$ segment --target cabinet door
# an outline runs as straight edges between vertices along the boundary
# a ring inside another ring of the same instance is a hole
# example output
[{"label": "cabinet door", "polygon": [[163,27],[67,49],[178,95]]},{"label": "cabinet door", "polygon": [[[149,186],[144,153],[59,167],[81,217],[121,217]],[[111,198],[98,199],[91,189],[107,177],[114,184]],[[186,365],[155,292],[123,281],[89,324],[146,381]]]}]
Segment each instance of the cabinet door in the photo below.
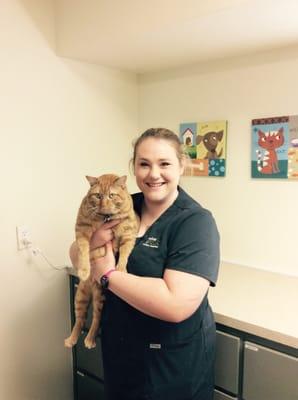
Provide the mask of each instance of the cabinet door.
[{"label": "cabinet door", "polygon": [[77,382],[77,400],[104,400],[104,391],[103,384],[95,379],[92,378],[78,371],[76,376]]},{"label": "cabinet door", "polygon": [[76,369],[83,370],[81,371],[87,372],[103,380],[104,377],[102,360],[101,345],[100,339],[101,338],[97,337],[96,342],[96,347],[93,349],[87,349],[84,345],[84,340],[87,334],[87,333],[83,332],[80,337],[75,349],[76,353]]},{"label": "cabinet door", "polygon": [[238,394],[239,361],[240,351],[240,338],[217,330],[216,337],[216,351],[215,374],[215,385],[228,391],[236,395]]},{"label": "cabinet door", "polygon": [[214,396],[213,400],[237,400],[237,398],[235,397],[230,396],[217,390],[214,391]]},{"label": "cabinet door", "polygon": [[244,356],[243,387],[243,398],[246,400],[262,400],[266,399],[275,400],[298,400],[298,359],[294,357],[245,341]]}]

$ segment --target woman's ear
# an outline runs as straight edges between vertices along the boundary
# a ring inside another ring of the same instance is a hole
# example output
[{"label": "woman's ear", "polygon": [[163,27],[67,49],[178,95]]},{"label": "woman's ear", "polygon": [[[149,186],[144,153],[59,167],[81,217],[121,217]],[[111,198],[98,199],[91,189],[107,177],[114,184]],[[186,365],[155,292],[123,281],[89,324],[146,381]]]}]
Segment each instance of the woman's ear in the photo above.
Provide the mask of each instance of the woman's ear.
[{"label": "woman's ear", "polygon": [[134,162],[132,158],[129,162],[129,166],[130,172],[132,172],[135,177],[135,171]]},{"label": "woman's ear", "polygon": [[182,176],[184,172],[185,168],[185,167],[181,162],[180,172],[180,176]]},{"label": "woman's ear", "polygon": [[183,175],[185,168],[187,164],[188,160],[186,155],[183,155],[180,161],[180,175]]}]

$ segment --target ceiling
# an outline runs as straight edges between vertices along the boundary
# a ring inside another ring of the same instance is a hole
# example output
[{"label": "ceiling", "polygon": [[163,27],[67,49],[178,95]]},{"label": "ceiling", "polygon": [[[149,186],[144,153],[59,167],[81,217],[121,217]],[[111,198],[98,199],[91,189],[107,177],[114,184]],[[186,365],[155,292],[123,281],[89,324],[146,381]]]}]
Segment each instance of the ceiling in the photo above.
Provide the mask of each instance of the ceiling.
[{"label": "ceiling", "polygon": [[106,66],[138,73],[144,73],[172,68],[229,57],[233,57],[288,46],[298,45],[298,0],[55,0],[57,35],[57,51],[60,56],[70,57]]}]

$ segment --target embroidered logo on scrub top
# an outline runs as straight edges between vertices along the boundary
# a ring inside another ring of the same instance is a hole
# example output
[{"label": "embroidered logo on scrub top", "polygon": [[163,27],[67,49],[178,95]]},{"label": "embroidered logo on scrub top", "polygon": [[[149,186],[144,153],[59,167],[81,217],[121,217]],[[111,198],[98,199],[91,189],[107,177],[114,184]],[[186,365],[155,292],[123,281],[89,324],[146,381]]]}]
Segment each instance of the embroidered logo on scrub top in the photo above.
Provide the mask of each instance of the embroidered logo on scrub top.
[{"label": "embroidered logo on scrub top", "polygon": [[160,245],[159,239],[153,237],[149,237],[145,240],[146,241],[141,244],[144,246],[154,248],[159,248],[159,243]]},{"label": "embroidered logo on scrub top", "polygon": [[150,349],[161,349],[161,344],[157,343],[150,343],[149,346]]}]

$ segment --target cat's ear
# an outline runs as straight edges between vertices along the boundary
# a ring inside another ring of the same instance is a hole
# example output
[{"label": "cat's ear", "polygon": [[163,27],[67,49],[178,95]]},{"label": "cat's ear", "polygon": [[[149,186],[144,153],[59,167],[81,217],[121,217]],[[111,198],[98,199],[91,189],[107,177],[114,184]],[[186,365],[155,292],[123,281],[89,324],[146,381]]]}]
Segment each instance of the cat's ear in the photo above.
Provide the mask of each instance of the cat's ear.
[{"label": "cat's ear", "polygon": [[222,129],[220,132],[219,130],[216,134],[218,141],[221,141],[223,137],[224,132]]},{"label": "cat's ear", "polygon": [[196,139],[196,143],[198,146],[203,139],[203,136],[199,135],[197,135]]},{"label": "cat's ear", "polygon": [[114,185],[120,186],[124,189],[126,184],[127,176],[126,177],[125,175],[117,179],[114,183]]},{"label": "cat's ear", "polygon": [[96,184],[98,180],[97,179],[96,177],[86,176],[86,178],[90,184],[90,186],[92,186]]},{"label": "cat's ear", "polygon": [[261,138],[265,137],[265,133],[263,131],[259,130],[258,131],[259,138]]}]

